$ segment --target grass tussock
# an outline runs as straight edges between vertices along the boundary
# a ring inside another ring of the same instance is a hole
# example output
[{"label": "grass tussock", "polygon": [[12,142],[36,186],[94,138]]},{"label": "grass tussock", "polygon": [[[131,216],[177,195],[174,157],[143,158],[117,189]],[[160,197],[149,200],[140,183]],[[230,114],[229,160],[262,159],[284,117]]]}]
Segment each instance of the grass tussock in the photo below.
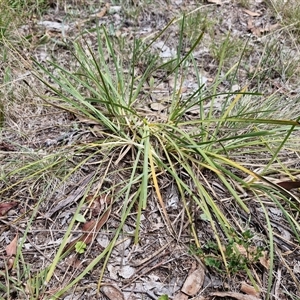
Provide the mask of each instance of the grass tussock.
[{"label": "grass tussock", "polygon": [[[229,34],[219,43],[211,44],[211,56],[218,63],[212,80],[208,81],[202,73],[201,61],[197,57],[197,52],[205,41],[206,27],[215,26],[199,13],[193,19],[190,15],[172,21],[156,35],[148,39],[135,38],[129,43],[122,37],[110,35],[105,26],[95,28],[93,32],[84,32],[73,42],[66,44],[70,61],[66,67],[59,59],[43,62],[33,57],[31,72],[42,86],[43,93],[26,80],[25,85],[35,100],[38,108],[32,116],[59,112],[60,126],[67,129],[58,138],[48,139],[33,147],[23,129],[18,131],[17,137],[23,136],[24,145],[16,144],[8,146],[9,134],[1,146],[8,153],[2,157],[5,168],[1,168],[0,196],[7,201],[13,197],[18,202],[25,201],[22,212],[16,220],[4,224],[11,227],[21,224],[19,245],[13,265],[16,275],[9,276],[11,267],[7,267],[0,275],[7,280],[7,286],[0,287],[6,295],[16,294],[20,297],[26,295],[37,298],[51,295],[51,299],[58,299],[72,290],[86,278],[92,275],[98,291],[103,283],[109,262],[122,238],[131,239],[135,246],[143,240],[145,213],[157,209],[166,234],[179,244],[186,244],[188,251],[214,273],[246,277],[257,290],[259,283],[253,270],[260,264],[268,275],[268,281],[264,287],[266,298],[270,297],[274,279],[275,266],[279,258],[278,239],[271,212],[280,211],[281,220],[289,228],[294,243],[299,245],[298,198],[286,185],[281,185],[281,180],[298,181],[298,172],[295,162],[298,151],[299,109],[291,110],[292,103],[286,102],[277,93],[259,92],[253,86],[255,82],[265,83],[271,76],[267,66],[277,59],[277,45],[266,44],[265,53],[253,74],[243,64],[245,56],[252,56],[246,40],[242,47],[237,45]],[[21,251],[33,237],[32,229],[38,225],[49,227],[55,248],[47,262],[33,270]],[[168,58],[160,55],[168,46],[158,46],[163,39],[171,33],[179,22],[177,46]],[[64,264],[71,251],[87,257],[87,263],[79,268],[69,268],[64,272]],[[93,252],[95,237],[105,225],[110,239],[102,251]],[[7,128],[6,104],[0,107],[0,124]],[[80,225],[93,221],[72,244],[70,236],[80,231]],[[200,19],[203,23],[203,30],[189,34],[194,23]],[[281,69],[281,76],[291,76],[292,65]],[[57,287],[57,272],[63,276],[64,282]],[[251,79],[238,86],[239,76],[247,77]],[[39,133],[38,124],[30,123],[35,133]],[[20,286],[19,282],[26,283],[26,290]],[[233,64],[227,63],[232,59],[237,61]],[[67,216],[66,207],[72,212]]]}]

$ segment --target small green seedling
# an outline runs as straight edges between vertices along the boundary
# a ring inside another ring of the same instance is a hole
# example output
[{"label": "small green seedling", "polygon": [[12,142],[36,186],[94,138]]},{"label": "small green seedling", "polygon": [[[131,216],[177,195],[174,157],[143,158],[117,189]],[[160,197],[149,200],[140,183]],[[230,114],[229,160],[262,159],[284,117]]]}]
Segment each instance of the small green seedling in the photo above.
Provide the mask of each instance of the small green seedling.
[{"label": "small green seedling", "polygon": [[168,295],[162,295],[157,299],[160,300],[168,300],[169,299]]},{"label": "small green seedling", "polygon": [[80,241],[76,243],[75,247],[75,251],[80,254],[82,254],[86,251],[86,247],[87,247],[86,243],[85,243],[81,241]]},{"label": "small green seedling", "polygon": [[75,215],[77,216],[75,217],[76,221],[81,223],[85,223],[86,221],[85,217],[81,214],[77,214],[79,215]]}]

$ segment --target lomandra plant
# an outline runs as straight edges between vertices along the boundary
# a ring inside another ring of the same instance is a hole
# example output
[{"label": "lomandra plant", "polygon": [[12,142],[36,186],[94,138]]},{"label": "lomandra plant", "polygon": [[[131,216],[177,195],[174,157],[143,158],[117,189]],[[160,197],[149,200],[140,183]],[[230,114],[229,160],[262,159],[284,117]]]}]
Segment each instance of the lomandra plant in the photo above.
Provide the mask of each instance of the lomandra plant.
[{"label": "lomandra plant", "polygon": [[[49,68],[35,61],[39,69],[36,76],[56,95],[52,97],[39,95],[47,102],[70,112],[86,123],[97,124],[97,139],[90,143],[74,145],[72,151],[74,156],[81,155],[85,158],[69,171],[71,175],[100,153],[109,162],[105,174],[114,174],[116,168],[128,172],[122,183],[113,184],[105,193],[113,194],[113,202],[122,201],[122,207],[119,227],[107,248],[101,253],[71,282],[53,295],[57,298],[82,279],[99,261],[104,260],[104,265],[99,280],[100,285],[107,261],[128,216],[134,205],[136,214],[136,224],[134,238],[136,244],[139,240],[139,234],[142,211],[147,209],[149,195],[153,190],[161,209],[165,224],[171,235],[178,236],[171,222],[162,193],[163,178],[174,181],[189,222],[192,238],[199,249],[202,245],[194,220],[194,210],[200,211],[202,221],[208,224],[221,254],[224,269],[229,272],[224,243],[232,244],[236,239],[231,228],[236,228],[236,235],[242,229],[225,211],[221,202],[217,200],[212,181],[223,187],[226,195],[234,204],[236,208],[247,215],[251,214],[250,202],[245,200],[245,190],[262,207],[268,228],[268,247],[270,251],[269,292],[271,288],[274,256],[272,231],[265,203],[266,199],[283,209],[285,217],[291,225],[298,240],[299,225],[290,212],[286,211],[280,200],[291,201],[293,195],[264,177],[275,160],[280,166],[284,164],[278,155],[299,123],[295,120],[274,119],[276,107],[269,109],[274,100],[270,97],[251,107],[250,103],[258,102],[260,95],[248,92],[246,87],[237,92],[217,93],[224,76],[234,78],[239,67],[239,62],[224,75],[222,68],[224,53],[220,52],[220,66],[213,83],[208,87],[203,84],[194,54],[194,49],[200,45],[203,32],[185,52],[183,18],[180,33],[176,57],[163,63],[151,47],[168,29],[172,22],[155,38],[147,44],[138,40],[132,41],[131,56],[121,55],[116,38],[109,36],[104,28],[97,28],[97,45],[95,50],[84,38],[74,43],[73,56],[76,68],[66,68],[53,62]],[[174,83],[169,95],[169,101],[164,114],[151,111],[148,106],[151,97],[148,92],[171,77]],[[71,223],[64,239],[51,265],[46,271],[45,281],[49,282],[61,257],[69,235],[75,222]],[[191,73],[200,87],[187,96],[182,97],[181,91],[184,80]],[[262,172],[255,172],[244,158],[249,157],[254,160],[263,153],[268,156],[269,163],[262,167]],[[247,270],[250,279],[254,281],[251,272]],[[290,174],[289,170],[283,169],[285,173]],[[218,103],[219,111],[214,110]],[[119,163],[125,161],[125,167]],[[115,167],[110,170],[113,161]],[[191,111],[196,114],[190,116]]]}]

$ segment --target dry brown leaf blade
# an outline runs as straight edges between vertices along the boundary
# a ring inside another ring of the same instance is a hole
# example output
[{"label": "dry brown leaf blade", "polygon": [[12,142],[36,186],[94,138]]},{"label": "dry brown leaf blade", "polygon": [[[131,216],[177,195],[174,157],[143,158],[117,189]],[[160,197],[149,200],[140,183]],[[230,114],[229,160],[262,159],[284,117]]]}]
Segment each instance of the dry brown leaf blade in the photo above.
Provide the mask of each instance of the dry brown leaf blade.
[{"label": "dry brown leaf blade", "polygon": [[97,216],[101,214],[107,207],[111,202],[111,197],[107,196],[98,196],[90,195],[85,198],[87,203],[91,203],[90,206],[92,211],[92,215],[95,216]]},{"label": "dry brown leaf blade", "polygon": [[300,181],[280,181],[282,182],[277,182],[277,186],[278,185],[282,187],[287,190],[295,189],[296,188],[300,188]]},{"label": "dry brown leaf blade", "polygon": [[190,296],[193,296],[198,293],[198,292],[201,288],[203,284],[205,276],[205,269],[200,266],[188,276],[181,290],[184,293]]},{"label": "dry brown leaf blade", "polygon": [[5,249],[6,253],[6,255],[10,257],[16,255],[17,251],[18,234],[16,234],[15,238],[11,241],[9,245],[7,245]]},{"label": "dry brown leaf blade", "polygon": [[70,243],[64,248],[63,253],[73,249],[78,242],[83,242],[88,245],[89,244],[95,239],[96,235],[104,224],[106,223],[110,215],[111,211],[111,206],[102,216],[100,219],[94,222],[90,221],[88,226],[86,226],[85,231],[89,231],[87,233],[83,234],[79,237]]},{"label": "dry brown leaf blade", "polygon": [[9,210],[18,205],[18,202],[11,201],[13,202],[8,202],[0,203],[0,216],[4,216]]},{"label": "dry brown leaf blade", "polygon": [[243,9],[244,12],[253,17],[256,17],[262,15],[260,13],[251,11],[247,9]]},{"label": "dry brown leaf blade", "polygon": [[245,282],[242,282],[241,284],[241,288],[240,290],[246,294],[251,295],[257,297],[259,297],[260,292],[255,289],[254,287],[250,285]]},{"label": "dry brown leaf blade", "polygon": [[106,15],[108,10],[109,10],[110,6],[109,2],[108,4],[107,2],[105,6],[98,14],[97,12],[97,17],[101,18],[105,16]]},{"label": "dry brown leaf blade", "polygon": [[88,232],[92,230],[95,226],[96,222],[95,220],[92,220],[85,222],[82,227],[82,231],[84,232]]},{"label": "dry brown leaf blade", "polygon": [[211,295],[209,296],[226,297],[231,297],[238,300],[261,300],[261,298],[257,298],[257,297],[251,295],[247,295],[235,292],[214,292],[209,294]]}]

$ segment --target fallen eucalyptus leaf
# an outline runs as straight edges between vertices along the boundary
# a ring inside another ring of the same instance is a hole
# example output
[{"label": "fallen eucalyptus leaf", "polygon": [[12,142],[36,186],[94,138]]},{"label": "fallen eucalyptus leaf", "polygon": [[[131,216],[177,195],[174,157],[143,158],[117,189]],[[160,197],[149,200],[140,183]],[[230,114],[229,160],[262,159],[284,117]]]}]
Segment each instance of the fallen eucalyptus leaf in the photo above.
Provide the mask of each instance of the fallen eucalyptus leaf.
[{"label": "fallen eucalyptus leaf", "polygon": [[105,295],[105,296],[111,300],[123,300],[125,299],[123,293],[120,291],[115,287],[111,285],[106,285],[102,287],[101,290]]},{"label": "fallen eucalyptus leaf", "polygon": [[181,290],[184,293],[190,296],[193,296],[198,293],[198,292],[201,288],[203,284],[205,275],[205,270],[200,265],[197,269],[188,276]]}]

